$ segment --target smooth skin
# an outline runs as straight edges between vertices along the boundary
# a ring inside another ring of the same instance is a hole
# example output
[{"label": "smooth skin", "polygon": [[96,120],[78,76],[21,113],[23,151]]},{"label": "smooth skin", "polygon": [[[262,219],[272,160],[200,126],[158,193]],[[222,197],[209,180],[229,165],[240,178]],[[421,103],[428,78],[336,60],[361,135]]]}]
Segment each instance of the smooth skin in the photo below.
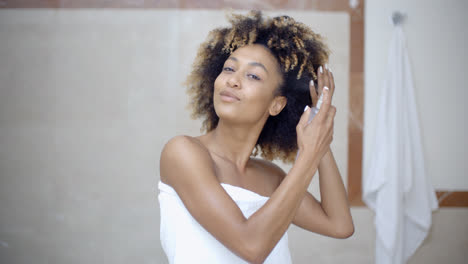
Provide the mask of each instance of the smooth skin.
[{"label": "smooth skin", "polygon": [[[307,124],[310,108],[304,112],[296,128],[299,153],[297,160],[287,174],[271,162],[250,157],[262,129],[269,115],[278,115],[286,104],[286,98],[274,93],[282,81],[278,63],[268,49],[261,45],[253,44],[235,50],[226,61],[222,71],[215,81],[214,104],[219,120],[218,126],[210,132],[199,137],[177,136],[170,140],[163,149],[160,162],[160,173],[161,181],[173,187],[192,216],[213,236],[233,252],[250,263],[262,263],[267,257],[292,223],[309,231],[337,238],[346,238],[353,234],[354,228],[345,189],[333,155],[330,149],[330,144],[333,139],[333,125],[336,109],[331,103],[335,88],[333,74],[326,67],[322,67],[323,73],[318,72],[318,92],[324,94],[323,103],[320,110],[311,123]],[[257,212],[247,219],[243,215],[240,209],[219,183],[225,183],[247,189],[270,198]],[[321,202],[317,201],[307,190],[317,169],[319,173],[320,182]],[[313,104],[317,102],[318,95],[314,86],[310,84],[310,91]]]}]

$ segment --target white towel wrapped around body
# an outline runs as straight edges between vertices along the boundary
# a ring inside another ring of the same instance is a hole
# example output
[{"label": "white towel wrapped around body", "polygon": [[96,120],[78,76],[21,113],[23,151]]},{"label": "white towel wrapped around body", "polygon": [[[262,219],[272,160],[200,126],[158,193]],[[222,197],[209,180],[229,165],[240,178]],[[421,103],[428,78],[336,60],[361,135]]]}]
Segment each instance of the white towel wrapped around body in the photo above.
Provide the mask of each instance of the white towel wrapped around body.
[{"label": "white towel wrapped around body", "polygon": [[[201,226],[192,216],[186,208],[173,188],[166,184],[160,181],[158,186],[160,191],[158,198],[159,199],[161,219],[160,228],[160,237],[162,246],[168,258],[169,264],[206,263],[241,264],[247,263],[228,249]],[[222,183],[221,185],[238,206],[246,218],[250,217],[267,202],[269,198],[239,187]],[[292,262],[288,245],[288,237],[286,232],[267,258],[264,263],[275,264],[287,264]]]}]

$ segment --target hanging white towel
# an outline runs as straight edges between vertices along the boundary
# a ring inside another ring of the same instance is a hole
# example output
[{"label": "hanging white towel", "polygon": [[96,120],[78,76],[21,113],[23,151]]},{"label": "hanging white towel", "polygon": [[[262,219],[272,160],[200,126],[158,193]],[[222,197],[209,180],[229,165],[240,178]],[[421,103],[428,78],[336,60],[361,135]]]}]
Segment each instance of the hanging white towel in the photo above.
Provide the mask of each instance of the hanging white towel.
[{"label": "hanging white towel", "polygon": [[382,91],[373,152],[369,162],[369,167],[364,176],[363,187],[363,200],[375,213],[376,241],[376,249],[375,264],[393,264],[406,263],[426,237],[431,225],[432,211],[438,208],[438,202],[433,188],[425,172],[421,137],[415,102],[413,83],[407,51],[405,45],[405,40],[401,25],[396,25],[390,45],[387,74]]}]

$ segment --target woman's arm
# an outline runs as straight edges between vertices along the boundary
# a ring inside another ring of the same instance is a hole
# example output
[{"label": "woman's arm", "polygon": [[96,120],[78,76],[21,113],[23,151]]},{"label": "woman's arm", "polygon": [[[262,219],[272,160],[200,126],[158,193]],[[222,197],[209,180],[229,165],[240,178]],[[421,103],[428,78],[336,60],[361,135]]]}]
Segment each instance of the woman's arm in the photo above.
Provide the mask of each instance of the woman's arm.
[{"label": "woman's arm", "polygon": [[335,160],[331,150],[329,150],[322,159],[319,165],[319,172],[321,199],[321,203],[324,210],[330,220],[335,227],[335,236],[345,238],[351,236],[354,232],[354,227],[345,188]]},{"label": "woman's arm", "polygon": [[310,193],[306,194],[297,212],[293,223],[298,226],[310,231],[332,237],[339,238],[346,238],[350,236],[354,233],[354,226],[344,185],[331,150],[329,150],[324,156],[320,162],[319,167],[320,191],[321,195],[321,202],[317,201]]},{"label": "woman's arm", "polygon": [[[318,167],[319,173],[320,184],[321,202],[318,202],[311,194],[307,192],[294,219],[294,224],[310,231],[337,238],[345,238],[351,236],[354,232],[354,227],[345,188],[334,157],[329,147],[320,162]],[[318,88],[319,92],[323,92],[324,86],[328,87],[331,95],[335,92],[335,85],[332,72],[326,67],[322,68],[318,71]],[[318,96],[312,81],[310,87],[311,100],[315,106],[318,100]]]}]

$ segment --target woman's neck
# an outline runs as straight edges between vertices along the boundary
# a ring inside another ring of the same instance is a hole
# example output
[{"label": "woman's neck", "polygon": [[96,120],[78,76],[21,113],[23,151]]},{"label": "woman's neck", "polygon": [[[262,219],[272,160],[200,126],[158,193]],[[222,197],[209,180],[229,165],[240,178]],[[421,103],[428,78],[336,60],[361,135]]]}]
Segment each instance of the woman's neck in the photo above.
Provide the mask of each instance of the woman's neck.
[{"label": "woman's neck", "polygon": [[245,172],[249,160],[257,141],[263,126],[262,122],[260,122],[261,126],[257,124],[253,126],[243,125],[237,125],[227,124],[221,120],[219,120],[217,127],[212,131],[206,135],[209,150],[218,156],[231,162],[236,165],[236,166],[240,172]]}]

